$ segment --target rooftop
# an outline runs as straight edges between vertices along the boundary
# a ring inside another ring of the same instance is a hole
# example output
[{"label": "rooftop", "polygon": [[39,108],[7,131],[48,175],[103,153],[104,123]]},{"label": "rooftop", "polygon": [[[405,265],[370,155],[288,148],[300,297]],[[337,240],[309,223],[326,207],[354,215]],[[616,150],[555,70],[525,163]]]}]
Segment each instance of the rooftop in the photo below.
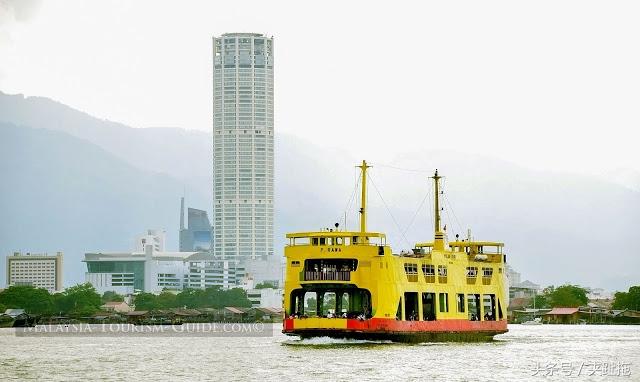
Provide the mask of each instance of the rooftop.
[{"label": "rooftop", "polygon": [[547,315],[569,315],[577,313],[579,310],[579,308],[568,308],[561,307],[557,308],[553,308],[549,313],[548,311]]},{"label": "rooftop", "polygon": [[250,36],[257,37],[261,37],[264,35],[259,33],[238,32],[232,32],[230,33],[225,33],[220,36],[227,37],[252,37]]},{"label": "rooftop", "polygon": [[[145,252],[90,252],[85,254],[85,258],[81,261],[85,262],[90,261],[145,261],[146,257]],[[170,261],[186,261],[192,256],[200,252],[162,252],[152,251],[152,259]]]}]

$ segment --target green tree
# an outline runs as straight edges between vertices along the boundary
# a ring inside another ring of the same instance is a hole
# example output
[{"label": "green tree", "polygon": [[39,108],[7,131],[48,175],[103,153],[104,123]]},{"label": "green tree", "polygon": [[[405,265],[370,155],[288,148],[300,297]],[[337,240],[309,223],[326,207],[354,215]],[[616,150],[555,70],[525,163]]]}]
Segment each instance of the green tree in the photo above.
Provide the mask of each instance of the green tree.
[{"label": "green tree", "polygon": [[535,304],[534,304],[536,309],[546,308],[550,307],[548,295],[542,294],[540,294],[535,296]]},{"label": "green tree", "polygon": [[224,291],[222,301],[222,306],[247,307],[251,307],[252,305],[251,301],[247,298],[246,291],[240,288],[227,289],[229,290]]},{"label": "green tree", "polygon": [[265,281],[260,283],[255,286],[255,289],[275,289],[276,287],[276,285],[274,283]]},{"label": "green tree", "polygon": [[142,292],[135,296],[134,302],[135,306],[135,310],[140,311],[146,311],[153,310],[161,308],[160,307],[157,296],[151,293]]},{"label": "green tree", "polygon": [[204,291],[199,289],[183,289],[176,297],[176,303],[175,301],[176,306],[181,307],[194,308],[199,307],[202,302],[204,298]]},{"label": "green tree", "polygon": [[317,314],[317,299],[314,297],[309,297],[306,299],[305,312],[306,314],[312,313]]},{"label": "green tree", "polygon": [[67,288],[60,294],[56,296],[55,300],[56,306],[56,310],[74,316],[88,316],[93,314],[99,310],[102,303],[101,297],[91,283],[83,283]]},{"label": "green tree", "polygon": [[575,285],[570,285],[566,284],[556,288],[553,288],[548,295],[549,304],[553,307],[579,307],[588,303],[587,293],[585,289]]},{"label": "green tree", "polygon": [[102,297],[102,302],[103,304],[109,302],[120,302],[124,301],[124,296],[121,295],[113,291],[105,291]]},{"label": "green tree", "polygon": [[613,309],[621,309],[640,310],[640,286],[633,286],[629,288],[628,292],[616,292],[614,296]]},{"label": "green tree", "polygon": [[0,304],[1,304],[8,308],[24,309],[26,313],[37,315],[46,315],[54,312],[53,298],[46,289],[39,288],[35,288],[31,286],[11,286],[1,292],[0,293]]},{"label": "green tree", "polygon": [[156,301],[160,309],[167,309],[176,307],[177,299],[177,295],[168,290],[163,290],[157,297]]}]

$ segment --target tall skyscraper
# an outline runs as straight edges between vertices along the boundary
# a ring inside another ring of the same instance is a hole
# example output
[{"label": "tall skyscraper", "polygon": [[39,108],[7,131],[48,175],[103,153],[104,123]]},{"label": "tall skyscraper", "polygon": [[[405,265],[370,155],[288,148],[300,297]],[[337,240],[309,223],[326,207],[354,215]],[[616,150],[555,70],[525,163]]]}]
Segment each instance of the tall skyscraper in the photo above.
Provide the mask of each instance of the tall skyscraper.
[{"label": "tall skyscraper", "polygon": [[256,33],[228,33],[213,39],[213,243],[213,255],[222,259],[244,262],[255,260],[268,260],[273,253],[273,173],[274,122],[273,105],[273,39]]}]

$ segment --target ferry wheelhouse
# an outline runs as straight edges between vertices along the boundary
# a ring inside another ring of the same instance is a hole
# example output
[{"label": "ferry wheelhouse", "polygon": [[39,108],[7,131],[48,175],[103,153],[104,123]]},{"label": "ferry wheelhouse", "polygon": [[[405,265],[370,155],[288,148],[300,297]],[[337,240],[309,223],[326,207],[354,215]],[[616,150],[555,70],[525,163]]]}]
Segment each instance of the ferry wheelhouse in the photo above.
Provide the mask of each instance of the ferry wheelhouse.
[{"label": "ferry wheelhouse", "polygon": [[506,256],[503,252],[503,243],[466,240],[447,241],[446,233],[441,227],[439,196],[441,178],[436,171],[433,177],[434,191],[434,238],[432,242],[417,243],[410,253],[393,253],[383,233],[366,231],[366,212],[367,164],[364,160],[361,166],[361,194],[360,231],[339,231],[337,223],[335,230],[290,233],[286,235],[289,241],[285,249],[286,264],[283,333],[304,337],[326,336],[335,338],[384,339],[413,342],[458,340],[467,341],[491,340],[493,336],[507,331],[506,311],[507,307],[505,268]]}]

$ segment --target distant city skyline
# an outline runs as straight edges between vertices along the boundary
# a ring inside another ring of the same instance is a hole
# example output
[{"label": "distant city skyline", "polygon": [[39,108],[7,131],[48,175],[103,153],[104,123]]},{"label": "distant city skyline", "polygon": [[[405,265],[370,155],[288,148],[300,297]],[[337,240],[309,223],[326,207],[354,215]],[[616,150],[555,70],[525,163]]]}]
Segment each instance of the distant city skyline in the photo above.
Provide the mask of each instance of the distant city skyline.
[{"label": "distant city skyline", "polygon": [[631,1],[614,8],[606,4],[565,1],[548,6],[500,1],[487,4],[465,3],[464,10],[452,3],[410,3],[395,7],[366,3],[327,3],[313,8],[314,18],[294,3],[267,4],[262,2],[206,4],[180,7],[171,2],[102,3],[70,2],[10,2],[0,9],[0,85],[1,91],[51,97],[94,115],[138,127],[171,126],[209,131],[212,113],[210,81],[212,61],[209,38],[228,31],[258,32],[277,36],[281,54],[275,76],[278,82],[276,123],[279,130],[315,142],[322,131],[322,144],[374,160],[391,161],[406,150],[441,148],[489,155],[541,170],[571,171],[608,176],[619,167],[640,172],[640,152],[635,149],[640,118],[635,111],[640,95],[634,90],[640,87],[640,51],[632,48],[640,31],[636,18],[640,5]]}]

